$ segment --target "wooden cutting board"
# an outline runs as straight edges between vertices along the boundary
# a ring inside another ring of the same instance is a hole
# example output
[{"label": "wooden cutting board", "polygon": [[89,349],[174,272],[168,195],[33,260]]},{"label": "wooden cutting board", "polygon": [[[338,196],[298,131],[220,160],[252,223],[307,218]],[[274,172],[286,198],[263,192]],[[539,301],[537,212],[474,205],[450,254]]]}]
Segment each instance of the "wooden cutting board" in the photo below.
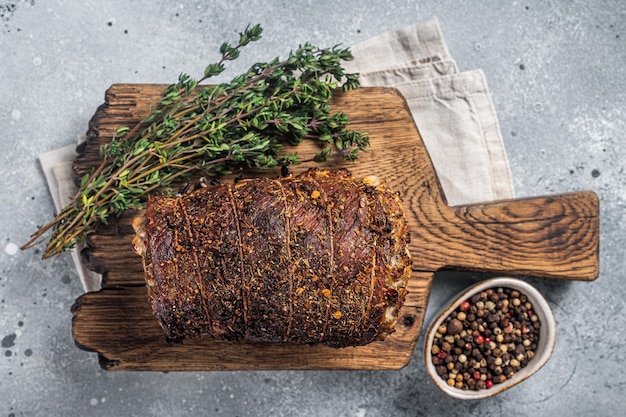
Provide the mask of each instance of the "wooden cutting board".
[{"label": "wooden cutting board", "polygon": [[[429,157],[404,100],[396,90],[388,88],[363,88],[345,93],[338,93],[333,99],[333,108],[348,113],[354,129],[369,132],[372,148],[355,163],[331,162],[320,165],[329,168],[348,167],[356,177],[373,174],[383,177],[402,195],[411,233],[410,249],[414,258],[414,268],[407,299],[394,333],[384,341],[358,347],[335,349],[322,346],[235,343],[215,340],[188,340],[179,345],[168,345],[148,303],[140,259],[129,249],[133,234],[130,223],[133,213],[129,213],[91,236],[88,248],[83,251],[83,260],[89,267],[104,274],[105,282],[101,291],[80,296],[73,306],[73,335],[78,346],[98,353],[101,366],[106,369],[171,371],[281,369],[398,369],[409,363],[420,334],[434,273],[444,268],[562,279],[593,280],[598,276],[599,240],[599,202],[594,192],[582,192],[455,207],[448,206]],[[99,163],[99,146],[111,139],[113,131],[120,125],[132,125],[146,115],[150,104],[154,103],[165,85],[112,85],[90,123],[87,142],[73,166],[79,177]],[[304,144],[298,147],[298,152],[307,158],[315,153],[315,147]],[[246,174],[277,176],[278,171]],[[303,164],[292,169],[297,173],[310,167]]]}]

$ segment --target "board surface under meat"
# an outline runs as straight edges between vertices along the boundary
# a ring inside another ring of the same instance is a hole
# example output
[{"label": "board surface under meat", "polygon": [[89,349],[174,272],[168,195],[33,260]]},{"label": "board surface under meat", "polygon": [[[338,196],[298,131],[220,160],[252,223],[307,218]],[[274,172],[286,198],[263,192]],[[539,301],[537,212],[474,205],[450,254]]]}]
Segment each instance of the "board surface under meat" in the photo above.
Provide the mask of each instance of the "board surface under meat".
[{"label": "board surface under meat", "polygon": [[412,262],[408,249],[409,235],[400,198],[377,176],[356,180],[345,170],[334,171],[313,169],[299,175],[275,179],[261,178],[243,180],[237,183],[201,187],[174,197],[160,196],[151,197],[144,217],[136,219],[134,249],[142,256],[150,302],[154,314],[171,342],[187,338],[211,337],[236,341],[311,344],[322,343],[334,347],[357,346],[384,339],[392,331],[404,300]]}]

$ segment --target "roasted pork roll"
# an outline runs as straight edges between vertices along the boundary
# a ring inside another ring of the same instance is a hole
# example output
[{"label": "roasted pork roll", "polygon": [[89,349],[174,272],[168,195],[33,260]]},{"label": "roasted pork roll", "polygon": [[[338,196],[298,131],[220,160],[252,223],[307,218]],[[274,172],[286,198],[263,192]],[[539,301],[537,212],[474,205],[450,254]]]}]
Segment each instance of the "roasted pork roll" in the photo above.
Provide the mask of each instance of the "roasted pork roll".
[{"label": "roasted pork roll", "polygon": [[169,342],[179,342],[186,338],[210,337],[234,341],[304,344],[323,344],[334,347],[358,346],[383,339],[392,332],[406,294],[407,282],[411,274],[411,256],[408,250],[409,235],[400,197],[381,180],[374,176],[355,181],[347,170],[334,171],[312,169],[302,174],[275,179],[261,178],[243,180],[236,183],[201,187],[174,197],[156,196],[150,198],[144,216],[136,218],[134,224],[137,235],[133,243],[135,251],[142,256],[151,307]]}]

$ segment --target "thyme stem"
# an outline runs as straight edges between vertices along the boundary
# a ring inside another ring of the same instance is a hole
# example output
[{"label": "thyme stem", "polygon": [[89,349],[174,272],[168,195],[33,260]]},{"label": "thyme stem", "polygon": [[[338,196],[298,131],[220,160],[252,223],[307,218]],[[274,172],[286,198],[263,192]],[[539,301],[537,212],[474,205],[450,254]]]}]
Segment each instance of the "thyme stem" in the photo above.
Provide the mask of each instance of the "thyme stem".
[{"label": "thyme stem", "polygon": [[345,113],[332,113],[329,102],[334,90],[340,87],[346,90],[358,87],[358,74],[345,74],[340,61],[352,59],[350,51],[342,48],[319,49],[309,44],[301,45],[285,59],[255,64],[229,82],[211,86],[199,86],[202,82],[223,72],[227,62],[238,58],[243,47],[261,38],[262,27],[247,27],[239,36],[239,42],[234,46],[224,42],[220,47],[221,59],[206,67],[203,76],[196,80],[185,74],[180,75],[177,83],[168,86],[146,117],[131,128],[123,126],[117,129],[110,143],[101,146],[102,163],[91,173],[83,176],[79,190],[70,203],[52,221],[40,228],[21,249],[26,249],[39,243],[44,234],[52,231],[43,258],[59,254],[81,242],[110,216],[119,216],[126,210],[144,208],[148,194],[153,192],[172,193],[171,186],[195,173],[216,177],[244,168],[269,169],[277,166],[304,162],[296,153],[286,154],[283,150],[285,142],[296,145],[307,139],[321,143],[321,149],[312,161],[323,161],[332,156],[354,161],[369,145],[368,135],[346,129],[349,121]]}]

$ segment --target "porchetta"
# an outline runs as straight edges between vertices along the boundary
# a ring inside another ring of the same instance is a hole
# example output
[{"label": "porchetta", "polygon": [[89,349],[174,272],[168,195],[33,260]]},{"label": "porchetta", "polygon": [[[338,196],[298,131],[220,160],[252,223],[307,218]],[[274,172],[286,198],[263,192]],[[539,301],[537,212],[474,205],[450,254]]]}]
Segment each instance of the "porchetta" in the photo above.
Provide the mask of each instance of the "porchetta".
[{"label": "porchetta", "polygon": [[305,344],[323,344],[334,347],[358,346],[383,339],[392,332],[405,298],[407,283],[411,274],[412,259],[408,250],[409,234],[401,199],[382,179],[372,176],[357,180],[348,171],[312,169],[301,174],[282,177],[245,179],[233,184],[208,185],[174,196],[151,196],[144,215],[135,219],[135,251],[142,256],[150,305],[168,341],[207,337],[236,341]]}]

